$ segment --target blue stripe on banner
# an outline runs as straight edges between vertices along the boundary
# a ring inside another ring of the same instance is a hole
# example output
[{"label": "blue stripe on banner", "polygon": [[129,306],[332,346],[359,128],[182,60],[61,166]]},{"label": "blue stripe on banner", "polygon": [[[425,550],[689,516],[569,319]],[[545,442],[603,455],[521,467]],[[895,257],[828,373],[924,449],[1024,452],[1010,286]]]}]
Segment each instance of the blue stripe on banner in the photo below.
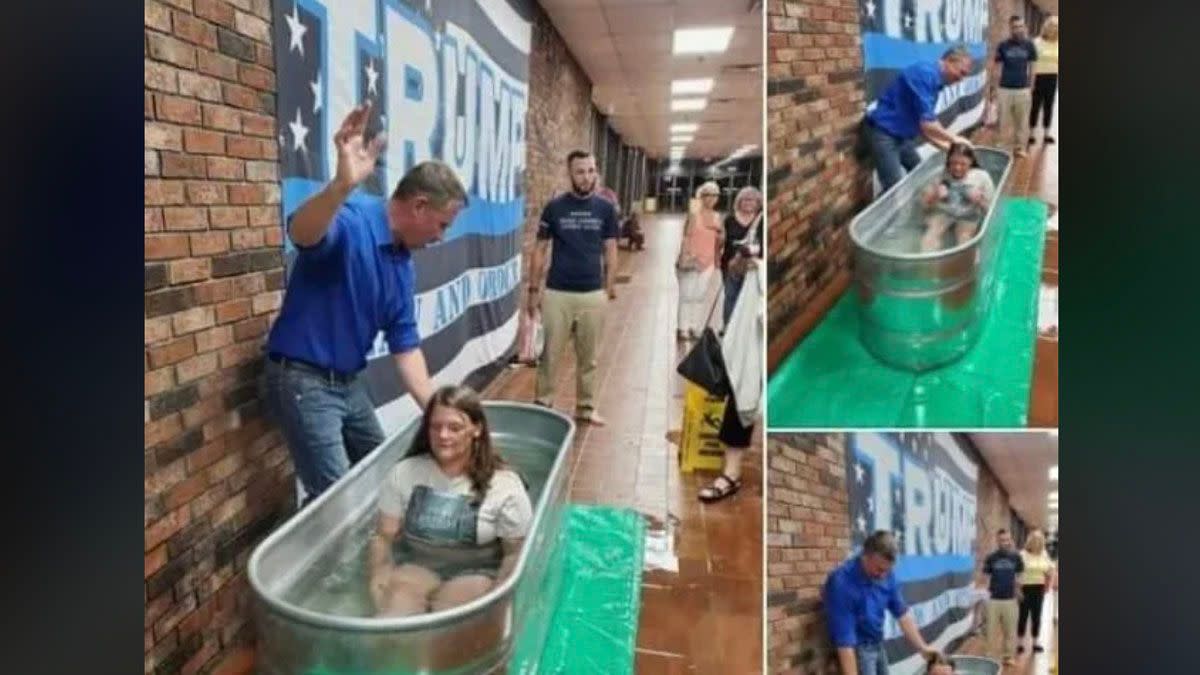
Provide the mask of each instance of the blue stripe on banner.
[{"label": "blue stripe on banner", "polygon": [[941,576],[948,573],[958,573],[974,570],[974,557],[969,555],[946,555],[926,556],[900,555],[893,570],[898,583],[907,583]]},{"label": "blue stripe on banner", "polygon": [[[461,211],[442,242],[447,242],[463,236],[476,234],[488,236],[497,236],[509,234],[518,229],[524,221],[524,196],[508,202],[487,202],[477,197],[472,197],[467,208]],[[324,182],[301,178],[283,178],[282,183],[282,197],[284,218],[309,197],[324,187]],[[364,193],[360,188],[355,195]]]},{"label": "blue stripe on banner", "polygon": [[[926,61],[930,62],[937,61],[945,51],[958,43],[921,43],[889,36],[883,33],[867,32],[862,35],[864,60],[864,69],[868,71],[876,69],[889,69],[900,70],[918,62]],[[966,44],[967,49],[975,59],[984,59],[988,50],[985,42]]]}]

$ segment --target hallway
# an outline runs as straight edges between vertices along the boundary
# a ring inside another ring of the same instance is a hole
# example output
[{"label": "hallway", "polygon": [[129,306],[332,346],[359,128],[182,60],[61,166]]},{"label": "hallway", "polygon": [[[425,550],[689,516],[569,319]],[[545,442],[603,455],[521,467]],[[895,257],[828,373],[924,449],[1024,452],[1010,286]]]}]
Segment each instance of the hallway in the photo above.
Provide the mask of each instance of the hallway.
[{"label": "hallway", "polygon": [[[705,474],[684,475],[679,472],[675,444],[682,415],[682,385],[673,370],[682,353],[675,344],[676,284],[674,266],[683,224],[683,214],[643,215],[646,249],[634,252],[619,250],[618,297],[609,307],[599,363],[598,411],[609,421],[604,428],[580,426],[577,433],[578,460],[572,471],[571,500],[633,508],[648,516],[651,540],[664,543],[667,550],[652,555],[648,545],[637,646],[637,673],[761,673],[762,635],[762,508],[761,435],[744,463],[743,489],[732,498],[712,506],[701,504],[694,495],[712,476]],[[505,370],[483,393],[489,399],[532,400],[535,368],[521,367]],[[569,349],[564,357],[556,409],[570,412],[574,403],[574,360]],[[657,559],[678,569],[650,568]]]},{"label": "hallway", "polygon": [[[1058,648],[1058,625],[1056,619],[1057,606],[1059,601],[1057,592],[1049,592],[1045,598],[1042,614],[1040,643],[1046,650],[1042,653],[1030,652],[1030,645],[1028,636],[1024,641],[1018,641],[1018,646],[1023,644],[1026,648],[1024,653],[1018,654],[1014,665],[1003,669],[1003,675],[1056,675],[1051,668],[1054,663],[1054,655]],[[960,647],[957,653],[969,655],[987,655],[986,638],[982,634],[967,639]]]}]

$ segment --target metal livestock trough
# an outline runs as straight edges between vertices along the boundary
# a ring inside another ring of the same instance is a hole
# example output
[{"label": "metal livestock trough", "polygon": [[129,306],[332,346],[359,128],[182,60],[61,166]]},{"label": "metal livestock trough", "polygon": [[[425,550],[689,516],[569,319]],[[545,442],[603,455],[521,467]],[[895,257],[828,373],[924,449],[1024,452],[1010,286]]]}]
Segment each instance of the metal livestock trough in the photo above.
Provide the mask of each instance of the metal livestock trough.
[{"label": "metal livestock trough", "polygon": [[[568,417],[543,407],[516,403],[486,403],[485,408],[494,443],[528,481],[535,508],[533,525],[512,576],[481,598],[450,610],[413,617],[373,618],[369,608],[361,544],[374,524],[377,492],[388,471],[404,456],[419,425],[419,420],[381,445],[332,487],[269,536],[255,550],[248,563],[248,577],[254,593],[257,636],[257,671],[264,675],[418,673],[459,674],[504,671],[519,639],[539,646],[549,625],[543,618],[554,591],[544,587],[566,500],[575,426]],[[341,587],[345,592],[323,593],[325,587]],[[526,672],[530,668],[518,664],[510,672]]]},{"label": "metal livestock trough", "polygon": [[998,248],[1004,234],[996,209],[1013,161],[1008,153],[995,148],[976,147],[979,166],[989,172],[996,186],[995,194],[977,232],[969,241],[939,250],[921,253],[916,243],[914,222],[921,218],[920,191],[935,181],[944,168],[945,152],[934,153],[852,220],[848,230],[854,244],[855,280],[861,320],[861,341],[876,358],[890,365],[918,373],[959,359],[973,346],[978,337],[988,308]]},{"label": "metal livestock trough", "polygon": [[1000,675],[1002,667],[1000,663],[992,659],[974,656],[950,656],[951,660],[954,664],[954,669],[955,675]]}]

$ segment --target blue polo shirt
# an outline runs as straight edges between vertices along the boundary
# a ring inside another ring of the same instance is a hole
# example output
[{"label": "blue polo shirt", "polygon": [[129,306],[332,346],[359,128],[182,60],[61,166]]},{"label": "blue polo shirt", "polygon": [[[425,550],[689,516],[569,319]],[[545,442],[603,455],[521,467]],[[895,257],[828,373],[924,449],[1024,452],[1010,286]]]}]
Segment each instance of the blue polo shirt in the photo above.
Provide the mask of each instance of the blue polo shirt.
[{"label": "blue polo shirt", "polygon": [[884,611],[889,611],[898,619],[909,610],[902,598],[894,574],[890,573],[882,580],[874,580],[865,573],[859,556],[855,556],[842,564],[829,574],[825,583],[823,597],[826,619],[832,641],[836,647],[851,647],[862,644],[877,644],[883,642]]},{"label": "blue polo shirt", "polygon": [[910,139],[920,135],[920,122],[936,120],[935,108],[938,95],[944,84],[938,63],[921,62],[903,69],[878,98],[875,108],[867,115],[877,127],[897,138]]},{"label": "blue polo shirt", "polygon": [[604,281],[603,253],[606,240],[617,238],[619,233],[616,210],[612,203],[593,193],[583,198],[570,191],[548,202],[542,213],[537,233],[538,240],[552,240],[551,260],[547,278],[547,289],[572,292],[590,292],[602,289]]},{"label": "blue polo shirt", "polygon": [[410,252],[399,243],[394,243],[388,224],[385,203],[378,198],[353,196],[343,204],[323,238],[312,247],[300,247],[288,284],[280,312],[270,332],[267,343],[268,351],[347,374],[355,373],[365,368],[367,356],[379,331],[383,331],[390,351],[397,354],[420,346],[415,316],[415,280]]}]

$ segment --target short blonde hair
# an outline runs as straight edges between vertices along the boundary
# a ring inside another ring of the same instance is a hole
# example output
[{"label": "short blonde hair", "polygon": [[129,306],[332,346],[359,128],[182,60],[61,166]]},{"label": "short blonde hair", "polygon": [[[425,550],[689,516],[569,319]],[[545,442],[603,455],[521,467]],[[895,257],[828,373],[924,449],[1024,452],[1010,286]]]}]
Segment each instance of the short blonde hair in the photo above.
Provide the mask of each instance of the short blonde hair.
[{"label": "short blonde hair", "polygon": [[710,181],[706,181],[698,187],[695,193],[696,198],[699,198],[706,194],[714,194],[719,197],[721,191],[719,186],[716,182]]},{"label": "short blonde hair", "polygon": [[1040,32],[1040,37],[1047,40],[1047,33],[1052,27],[1057,29],[1059,25],[1059,20],[1057,16],[1050,16],[1044,23]]},{"label": "short blonde hair", "polygon": [[[1046,548],[1045,536],[1038,528],[1031,531],[1026,540],[1024,549],[1028,552],[1033,553],[1040,553],[1044,552]],[[1036,541],[1037,545],[1036,551],[1033,545]]]}]

